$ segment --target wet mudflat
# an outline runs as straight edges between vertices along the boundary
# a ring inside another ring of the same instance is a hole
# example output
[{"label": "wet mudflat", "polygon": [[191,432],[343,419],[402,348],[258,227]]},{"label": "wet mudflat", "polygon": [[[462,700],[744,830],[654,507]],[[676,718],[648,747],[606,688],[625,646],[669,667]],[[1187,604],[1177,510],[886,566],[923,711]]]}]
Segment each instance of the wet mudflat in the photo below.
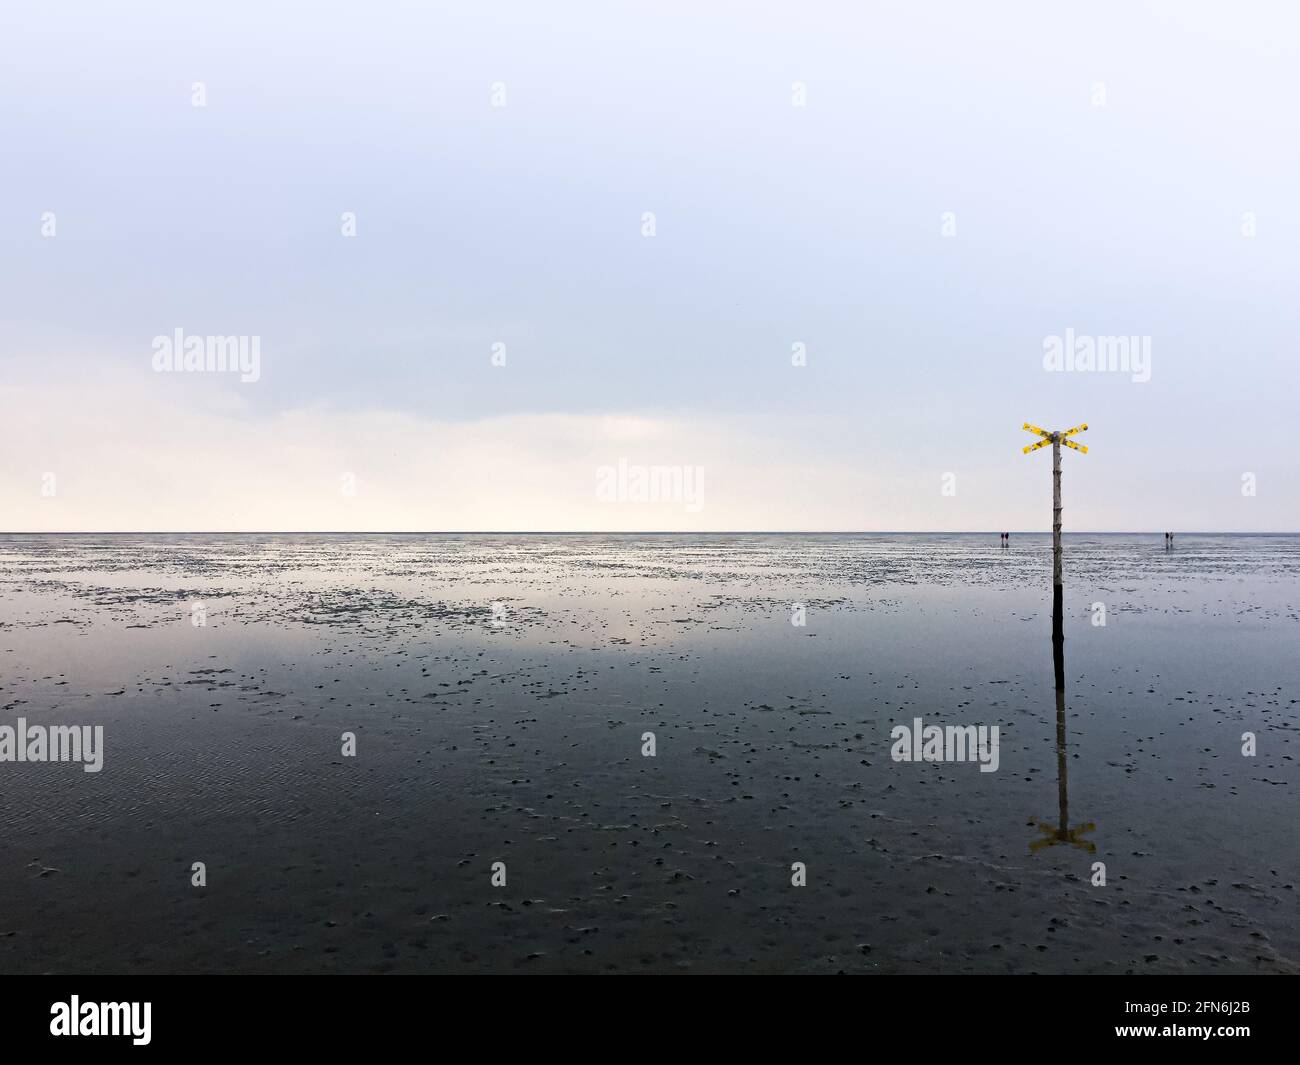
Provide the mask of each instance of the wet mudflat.
[{"label": "wet mudflat", "polygon": [[[0,536],[0,722],[104,726],[103,768],[0,761],[0,972],[435,971],[1299,972],[1300,538],[1184,535],[1169,553],[1158,535],[1066,537],[1067,816],[1096,851],[1067,842],[1030,850],[1058,813],[1058,750],[1050,638],[1050,537],[1016,535],[1006,551],[990,536]],[[975,763],[894,762],[890,730],[919,718],[927,725],[999,725],[999,769],[983,774]],[[206,863],[206,887],[190,885],[196,861]],[[356,756],[342,754],[342,733],[356,734]],[[806,866],[806,886],[791,885],[795,862]]]}]

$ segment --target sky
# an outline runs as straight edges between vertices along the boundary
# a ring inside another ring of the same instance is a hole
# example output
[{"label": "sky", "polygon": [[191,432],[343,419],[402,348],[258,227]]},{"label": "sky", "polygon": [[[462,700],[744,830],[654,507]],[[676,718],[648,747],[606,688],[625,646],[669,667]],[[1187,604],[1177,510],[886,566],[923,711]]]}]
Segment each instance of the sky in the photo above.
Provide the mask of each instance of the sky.
[{"label": "sky", "polygon": [[[1300,458],[1294,442],[1300,315],[1300,7],[1278,3],[548,3],[41,3],[0,8],[0,531],[369,530],[1043,530],[1051,523],[1051,449],[1024,456],[1024,421],[1050,429],[1090,425],[1063,459],[1066,530],[1300,531]],[[179,329],[184,338],[242,337],[257,372],[156,368]],[[1089,370],[1086,351],[1108,352],[1115,362]],[[1055,344],[1082,360],[1046,365]]]}]

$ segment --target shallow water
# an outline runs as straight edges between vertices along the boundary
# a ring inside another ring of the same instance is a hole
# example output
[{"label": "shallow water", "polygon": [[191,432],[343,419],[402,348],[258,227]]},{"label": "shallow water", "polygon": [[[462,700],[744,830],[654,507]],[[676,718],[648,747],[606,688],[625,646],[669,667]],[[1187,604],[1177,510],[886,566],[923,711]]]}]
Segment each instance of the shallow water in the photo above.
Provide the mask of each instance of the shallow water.
[{"label": "shallow water", "polygon": [[[75,765],[0,762],[0,971],[908,971],[1015,972],[1300,971],[1296,754],[1300,753],[1300,537],[1182,535],[1167,553],[1160,536],[1066,536],[1067,820],[1096,851],[1064,843],[1030,851],[1058,815],[1057,735],[1050,638],[1050,537],[918,534],[847,536],[0,535],[0,721],[104,725],[104,770],[94,775]],[[919,717],[927,724],[999,725],[1000,767],[892,761],[890,729]],[[356,733],[357,756],[341,756],[342,732]],[[194,861],[206,863],[207,886],[190,886]],[[505,862],[506,886],[491,885],[491,863]],[[793,862],[806,864],[807,886],[791,885]],[[1256,734],[1258,754],[1242,756],[1242,733]],[[655,733],[656,756],[642,756],[642,733]],[[791,625],[794,603],[805,605],[806,626]]]}]

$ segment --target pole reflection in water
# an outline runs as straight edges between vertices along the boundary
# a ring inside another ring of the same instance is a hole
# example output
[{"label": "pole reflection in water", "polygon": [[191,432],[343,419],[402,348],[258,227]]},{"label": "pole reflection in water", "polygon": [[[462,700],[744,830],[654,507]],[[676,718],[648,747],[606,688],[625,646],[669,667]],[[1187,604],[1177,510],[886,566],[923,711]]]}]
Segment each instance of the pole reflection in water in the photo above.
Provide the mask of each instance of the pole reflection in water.
[{"label": "pole reflection in water", "polygon": [[1063,612],[1061,587],[1058,583],[1055,587],[1053,611],[1053,657],[1055,681],[1057,766],[1058,772],[1058,821],[1055,825],[1042,820],[1034,819],[1043,837],[1030,843],[1030,850],[1035,851],[1062,843],[1067,843],[1092,853],[1096,851],[1095,844],[1080,837],[1096,828],[1091,822],[1070,828],[1068,818],[1068,795],[1064,660]]}]

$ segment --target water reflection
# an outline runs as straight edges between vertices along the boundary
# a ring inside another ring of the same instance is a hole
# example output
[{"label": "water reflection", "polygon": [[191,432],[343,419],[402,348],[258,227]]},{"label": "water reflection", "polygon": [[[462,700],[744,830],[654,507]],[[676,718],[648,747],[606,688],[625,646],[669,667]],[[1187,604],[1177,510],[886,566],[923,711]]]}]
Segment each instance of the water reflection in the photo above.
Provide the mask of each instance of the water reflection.
[{"label": "water reflection", "polygon": [[1055,824],[1039,819],[1034,820],[1043,837],[1030,843],[1031,852],[1063,843],[1078,847],[1090,853],[1096,853],[1095,844],[1082,838],[1083,834],[1093,832],[1096,823],[1089,822],[1070,828],[1068,814],[1068,786],[1064,662],[1063,612],[1062,598],[1059,594],[1054,596],[1052,637],[1056,708],[1056,738],[1058,785],[1058,820]]}]

